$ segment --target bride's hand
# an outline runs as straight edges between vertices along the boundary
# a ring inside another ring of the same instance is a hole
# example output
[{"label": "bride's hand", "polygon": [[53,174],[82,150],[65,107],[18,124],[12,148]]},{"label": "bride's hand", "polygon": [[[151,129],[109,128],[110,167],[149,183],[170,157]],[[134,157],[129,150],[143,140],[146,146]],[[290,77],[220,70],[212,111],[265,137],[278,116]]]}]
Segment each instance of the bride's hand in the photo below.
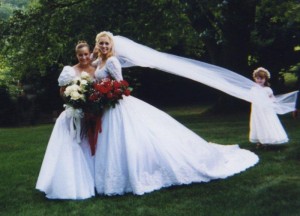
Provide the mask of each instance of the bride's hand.
[{"label": "bride's hand", "polygon": [[93,50],[93,57],[97,58],[98,56],[99,50],[99,46],[96,44]]}]

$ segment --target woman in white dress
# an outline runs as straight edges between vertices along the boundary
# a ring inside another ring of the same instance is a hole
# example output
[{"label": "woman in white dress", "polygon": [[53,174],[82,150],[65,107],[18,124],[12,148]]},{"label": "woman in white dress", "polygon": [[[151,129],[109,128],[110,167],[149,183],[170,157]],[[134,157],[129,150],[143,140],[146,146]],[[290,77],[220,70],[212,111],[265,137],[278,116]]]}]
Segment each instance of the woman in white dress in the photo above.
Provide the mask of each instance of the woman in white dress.
[{"label": "woman in white dress", "polygon": [[[214,179],[223,179],[243,171],[257,163],[259,159],[255,154],[247,150],[240,149],[238,145],[221,145],[209,143],[165,113],[150,105],[132,96],[129,96],[119,101],[115,108],[110,108],[104,111],[102,118],[102,132],[99,134],[95,157],[95,185],[98,194],[113,195],[120,195],[129,192],[140,195],[165,187],[173,185],[189,184],[193,182],[207,182]],[[100,55],[98,62],[98,66],[95,72],[96,79],[100,80],[109,76],[117,80],[123,79],[119,60],[114,55],[114,40],[112,34],[108,32],[100,32],[96,38],[96,42],[99,46]]]},{"label": "woman in white dress", "polygon": [[268,82],[270,78],[270,74],[269,71],[262,67],[260,67],[253,71],[253,77],[258,86],[253,87],[252,90],[253,97],[260,98],[262,100],[255,102],[257,101],[253,100],[251,107],[249,141],[253,143],[257,143],[257,147],[261,147],[262,145],[277,144],[283,144],[288,142],[288,137],[278,117],[274,107],[276,100],[270,87]]},{"label": "woman in white dress", "polygon": [[[84,199],[94,196],[95,192],[93,170],[94,163],[90,148],[87,139],[82,139],[79,143],[76,135],[72,129],[74,121],[78,120],[72,113],[73,109],[69,108],[62,112],[56,121],[55,125],[52,132],[43,161],[36,185],[37,189],[45,193],[47,198],[52,199]],[[88,73],[92,78],[94,75],[95,68],[90,65],[90,49],[87,43],[83,42],[79,42],[75,49],[77,58],[79,63],[73,66],[65,66],[60,75],[58,81],[62,94],[65,86],[69,84],[84,71]]]}]

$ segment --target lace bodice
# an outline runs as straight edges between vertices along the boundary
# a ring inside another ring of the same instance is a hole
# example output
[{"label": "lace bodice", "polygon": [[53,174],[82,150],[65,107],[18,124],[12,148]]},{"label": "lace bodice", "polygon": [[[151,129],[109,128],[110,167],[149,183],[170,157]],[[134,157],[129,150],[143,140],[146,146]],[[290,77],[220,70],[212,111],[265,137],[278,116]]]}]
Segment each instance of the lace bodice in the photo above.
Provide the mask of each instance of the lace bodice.
[{"label": "lace bodice", "polygon": [[95,76],[97,80],[99,80],[107,77],[110,76],[116,80],[121,81],[119,80],[123,80],[122,74],[121,65],[119,61],[115,56],[108,58],[105,65],[101,68],[100,67],[101,63],[99,60],[98,65],[98,66],[95,72]]}]

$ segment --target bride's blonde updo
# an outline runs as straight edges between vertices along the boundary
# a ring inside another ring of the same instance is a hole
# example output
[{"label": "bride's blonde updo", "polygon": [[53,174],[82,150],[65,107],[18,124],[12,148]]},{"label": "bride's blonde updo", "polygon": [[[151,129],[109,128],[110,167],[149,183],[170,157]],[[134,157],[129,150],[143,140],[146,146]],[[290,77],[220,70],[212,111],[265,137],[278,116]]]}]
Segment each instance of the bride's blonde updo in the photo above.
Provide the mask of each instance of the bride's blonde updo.
[{"label": "bride's blonde updo", "polygon": [[[107,54],[106,58],[108,58],[114,55],[114,45],[113,34],[110,32],[107,31],[103,31],[99,33],[96,36],[96,44],[99,44],[101,36],[102,37],[108,37],[109,40],[111,44],[111,49],[109,53]],[[100,54],[102,53],[100,51],[98,55],[100,58],[104,57]]]},{"label": "bride's blonde updo", "polygon": [[87,49],[90,50],[90,47],[86,41],[82,40],[78,41],[78,42],[75,48],[75,51],[77,54],[78,50],[79,50],[84,47],[85,47],[89,48]]}]

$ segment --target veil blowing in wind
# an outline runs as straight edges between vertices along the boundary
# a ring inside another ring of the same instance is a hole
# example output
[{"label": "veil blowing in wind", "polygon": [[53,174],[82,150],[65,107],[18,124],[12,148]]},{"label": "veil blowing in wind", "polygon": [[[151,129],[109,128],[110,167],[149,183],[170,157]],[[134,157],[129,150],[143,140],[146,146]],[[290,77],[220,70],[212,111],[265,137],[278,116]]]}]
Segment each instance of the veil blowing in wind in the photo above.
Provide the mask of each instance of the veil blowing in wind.
[{"label": "veil blowing in wind", "polygon": [[[251,89],[258,84],[239,74],[224,68],[210,64],[195,60],[178,56],[157,51],[153,49],[135,42],[123,36],[114,36],[115,50],[116,55],[121,63],[122,67],[129,67],[136,66],[154,68],[169,73],[187,78],[198,82],[219,90],[234,97],[253,103],[260,103],[262,106],[271,105],[267,103],[265,98],[260,95],[255,95],[251,94]],[[278,114],[284,114],[295,110],[296,100],[298,91],[292,92],[276,96],[276,102],[272,105]]]}]

